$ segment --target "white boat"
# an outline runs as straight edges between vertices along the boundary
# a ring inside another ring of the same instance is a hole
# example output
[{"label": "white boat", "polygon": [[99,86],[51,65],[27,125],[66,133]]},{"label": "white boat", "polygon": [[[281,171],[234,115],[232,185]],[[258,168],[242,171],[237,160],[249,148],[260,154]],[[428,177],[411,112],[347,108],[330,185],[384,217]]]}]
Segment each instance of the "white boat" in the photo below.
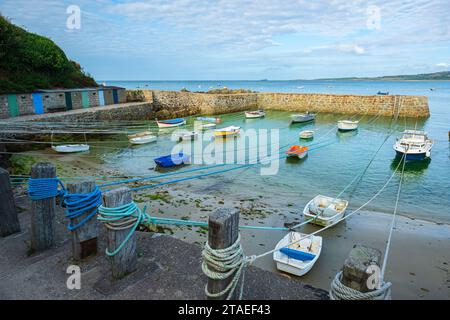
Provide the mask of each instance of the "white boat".
[{"label": "white boat", "polygon": [[236,126],[230,126],[228,127],[217,129],[214,131],[214,136],[217,137],[224,137],[222,138],[232,137],[238,135],[240,132],[240,127]]},{"label": "white boat", "polygon": [[73,153],[89,151],[90,148],[89,145],[85,144],[71,144],[69,145],[64,145],[52,146],[52,149],[57,152],[62,153]]},{"label": "white boat", "polygon": [[310,130],[304,130],[299,133],[299,137],[302,139],[309,139],[313,138],[314,135],[314,131]]},{"label": "white boat", "polygon": [[338,130],[343,131],[349,131],[356,130],[358,127],[359,121],[345,120],[339,120],[337,124],[338,126]]},{"label": "white boat", "polygon": [[205,123],[207,124],[202,124],[201,127],[202,130],[208,130],[216,127],[216,124],[214,123]]},{"label": "white boat", "polygon": [[245,113],[245,117],[249,119],[256,118],[261,118],[265,116],[265,112],[262,110],[258,110],[254,111],[246,111]]},{"label": "white boat", "polygon": [[159,128],[166,128],[180,126],[186,124],[186,120],[182,118],[175,118],[177,119],[161,120],[160,121],[156,120]]},{"label": "white boat", "polygon": [[198,135],[198,132],[193,131],[191,132],[185,132],[177,133],[175,134],[177,137],[179,142],[180,141],[189,141],[197,139]]},{"label": "white boat", "polygon": [[307,203],[308,204],[304,207],[303,214],[306,219],[310,219],[315,218],[309,223],[316,224],[322,226],[327,226],[333,224],[337,221],[345,216],[345,212],[348,205],[348,201],[321,195],[317,195],[317,196]]},{"label": "white boat", "polygon": [[[322,247],[322,237],[318,236],[313,236],[292,231],[282,238],[276,246],[277,251],[273,252],[273,258],[277,265],[277,269],[297,276],[302,276],[311,270],[318,259],[320,255]],[[294,244],[289,245],[290,243]]]},{"label": "white boat", "polygon": [[136,134],[128,135],[129,140],[131,144],[139,144],[137,145],[144,144],[154,142],[157,140],[157,136],[153,135],[152,134],[151,132],[147,131],[143,132],[137,133]]},{"label": "white boat", "polygon": [[296,114],[291,115],[292,124],[293,123],[299,123],[313,121],[315,118],[316,114],[308,111],[306,113]]},{"label": "white boat", "polygon": [[393,146],[397,156],[402,158],[405,154],[405,160],[423,160],[426,158],[430,157],[433,144],[432,140],[428,138],[427,133],[423,131],[413,130],[405,130],[402,135],[402,137],[397,139]]}]

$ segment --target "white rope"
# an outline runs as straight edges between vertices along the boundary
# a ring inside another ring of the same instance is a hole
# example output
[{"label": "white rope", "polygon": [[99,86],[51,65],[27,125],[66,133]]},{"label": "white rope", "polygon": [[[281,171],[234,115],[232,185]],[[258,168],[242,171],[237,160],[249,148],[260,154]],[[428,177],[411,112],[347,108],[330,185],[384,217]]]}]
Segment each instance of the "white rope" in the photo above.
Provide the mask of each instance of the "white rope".
[{"label": "white rope", "polygon": [[242,275],[239,297],[241,301],[243,293],[245,267],[252,263],[252,259],[245,257],[240,241],[240,236],[239,234],[237,240],[229,247],[222,249],[212,249],[207,241],[202,252],[203,261],[202,264],[202,269],[205,275],[211,279],[218,280],[223,280],[228,278],[234,274],[233,278],[226,288],[221,291],[216,293],[212,293],[208,291],[208,285],[205,286],[205,293],[208,297],[217,298],[227,294],[226,300],[230,300],[233,296],[233,294]]},{"label": "white rope", "polygon": [[341,283],[342,275],[342,271],[340,271],[333,280],[331,284],[331,288],[329,292],[330,298],[332,300],[391,300],[391,288],[392,284],[390,282],[382,284],[380,288],[369,292],[361,292],[357,290],[350,288]]}]

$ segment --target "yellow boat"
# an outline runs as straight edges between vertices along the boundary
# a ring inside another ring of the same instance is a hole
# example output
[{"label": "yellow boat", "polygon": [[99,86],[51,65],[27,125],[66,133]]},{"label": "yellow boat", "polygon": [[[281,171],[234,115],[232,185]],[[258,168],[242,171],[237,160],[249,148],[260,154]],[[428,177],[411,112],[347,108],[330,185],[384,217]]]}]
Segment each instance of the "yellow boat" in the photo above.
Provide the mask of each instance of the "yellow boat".
[{"label": "yellow boat", "polygon": [[214,136],[217,137],[221,137],[225,138],[235,136],[239,134],[240,132],[240,127],[234,126],[230,126],[228,127],[217,129],[214,132]]}]

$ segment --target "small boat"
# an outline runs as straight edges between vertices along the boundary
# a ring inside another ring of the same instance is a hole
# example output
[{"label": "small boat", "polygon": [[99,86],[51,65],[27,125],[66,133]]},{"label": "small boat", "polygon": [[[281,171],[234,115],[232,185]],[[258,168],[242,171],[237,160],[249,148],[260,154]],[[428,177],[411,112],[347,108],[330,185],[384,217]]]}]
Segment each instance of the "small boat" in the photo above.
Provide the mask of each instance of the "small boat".
[{"label": "small boat", "polygon": [[163,156],[154,159],[155,162],[158,166],[163,167],[171,167],[178,166],[184,164],[189,164],[190,162],[190,157],[180,152],[179,154],[175,154]]},{"label": "small boat", "polygon": [[161,120],[156,120],[159,128],[166,128],[180,126],[186,124],[186,120],[182,118],[175,118],[177,119]]},{"label": "small boat", "polygon": [[62,153],[71,153],[84,152],[89,151],[90,148],[89,145],[85,144],[72,144],[68,145],[64,145],[52,146],[52,149],[57,152]]},{"label": "small boat", "polygon": [[157,137],[150,132],[148,131],[143,131],[145,132],[135,133],[137,134],[128,135],[128,138],[131,144],[144,144],[154,142],[157,140]]},{"label": "small boat", "polygon": [[389,92],[383,92],[379,91],[378,90],[377,95],[389,95]]},{"label": "small boat", "polygon": [[222,138],[232,137],[238,135],[240,132],[240,127],[236,126],[230,126],[228,127],[217,129],[214,131],[214,136],[217,137],[224,137]]},{"label": "small boat", "polygon": [[295,145],[291,147],[290,148],[289,150],[284,153],[286,153],[288,157],[296,157],[300,159],[301,159],[307,156],[308,152],[308,147],[298,146],[299,145]]},{"label": "small boat", "polygon": [[431,150],[433,146],[433,141],[427,137],[427,133],[423,131],[413,130],[405,130],[402,135],[402,137],[397,139],[393,146],[397,156],[402,158],[405,154],[405,160],[423,160],[431,156]]},{"label": "small boat", "polygon": [[291,115],[292,124],[293,123],[299,123],[312,121],[314,120],[316,115],[315,113],[310,113],[308,110],[306,113],[296,114]]},{"label": "small boat", "polygon": [[205,123],[207,124],[202,124],[201,127],[202,130],[208,130],[216,127],[216,124],[214,123]]},{"label": "small boat", "polygon": [[177,138],[178,136],[178,141],[191,141],[197,139],[198,135],[198,133],[194,131],[190,132],[188,132],[176,133]]},{"label": "small boat", "polygon": [[305,218],[310,219],[315,218],[309,223],[316,224],[322,226],[327,226],[333,224],[338,220],[344,217],[346,209],[349,201],[330,197],[319,195],[307,203],[308,204],[304,207],[303,214]]},{"label": "small boat", "polygon": [[338,128],[338,130],[343,131],[349,131],[356,130],[358,127],[359,121],[345,120],[339,120],[337,124]]},{"label": "small boat", "polygon": [[249,119],[254,118],[261,118],[265,116],[265,112],[262,110],[258,110],[254,111],[246,111],[245,113],[245,117]]},{"label": "small boat", "polygon": [[322,237],[318,236],[313,236],[292,231],[280,240],[276,246],[277,251],[273,252],[273,258],[277,265],[277,269],[297,276],[302,276],[310,271],[318,259],[320,255],[322,247]]},{"label": "small boat", "polygon": [[314,131],[310,130],[304,130],[299,133],[299,137],[302,139],[312,139],[314,135]]},{"label": "small boat", "polygon": [[197,117],[197,121],[202,121],[206,122],[215,123],[217,124],[221,122],[221,119],[220,118],[208,117]]}]

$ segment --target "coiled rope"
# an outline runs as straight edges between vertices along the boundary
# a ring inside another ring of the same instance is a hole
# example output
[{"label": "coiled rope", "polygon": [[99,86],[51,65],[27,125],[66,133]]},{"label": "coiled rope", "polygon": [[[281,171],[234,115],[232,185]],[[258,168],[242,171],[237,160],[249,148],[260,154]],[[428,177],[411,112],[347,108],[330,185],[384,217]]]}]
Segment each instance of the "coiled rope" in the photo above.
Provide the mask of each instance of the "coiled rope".
[{"label": "coiled rope", "polygon": [[71,231],[75,230],[80,227],[95,215],[96,215],[98,207],[102,204],[102,194],[99,188],[96,186],[92,192],[85,194],[72,194],[66,193],[64,196],[64,203],[67,209],[66,212],[66,217],[71,220],[72,220],[79,217],[89,210],[93,210],[83,218],[80,222],[75,225],[72,225],[72,221],[68,222],[67,228]]},{"label": "coiled rope", "polygon": [[66,192],[65,188],[61,181],[57,178],[30,178],[28,181],[28,192],[30,199],[35,201],[40,200],[51,198],[59,196],[63,196]]},{"label": "coiled rope", "polygon": [[107,247],[106,251],[106,255],[113,256],[117,254],[125,245],[130,239],[133,234],[140,223],[145,222],[150,220],[150,218],[145,212],[145,207],[142,211],[133,201],[128,204],[117,207],[110,208],[104,207],[102,204],[98,209],[98,215],[97,220],[105,224],[106,228],[117,231],[130,229],[130,231],[120,245],[115,249],[111,253]]},{"label": "coiled rope", "polygon": [[222,249],[212,249],[207,241],[206,241],[202,254],[203,260],[202,265],[202,269],[204,273],[208,278],[216,280],[223,280],[228,278],[234,274],[233,278],[226,288],[219,292],[215,293],[209,292],[206,284],[205,289],[205,293],[208,297],[217,298],[227,294],[226,300],[230,300],[232,298],[242,274],[239,296],[239,300],[242,299],[245,276],[245,267],[252,263],[253,259],[245,256],[240,241],[240,233],[235,242],[229,247]]},{"label": "coiled rope", "polygon": [[332,282],[330,292],[329,292],[331,300],[391,300],[391,288],[392,284],[389,282],[383,282],[380,288],[369,292],[361,292],[357,290],[350,288],[341,283],[342,275],[342,271],[340,271],[335,277]]}]

